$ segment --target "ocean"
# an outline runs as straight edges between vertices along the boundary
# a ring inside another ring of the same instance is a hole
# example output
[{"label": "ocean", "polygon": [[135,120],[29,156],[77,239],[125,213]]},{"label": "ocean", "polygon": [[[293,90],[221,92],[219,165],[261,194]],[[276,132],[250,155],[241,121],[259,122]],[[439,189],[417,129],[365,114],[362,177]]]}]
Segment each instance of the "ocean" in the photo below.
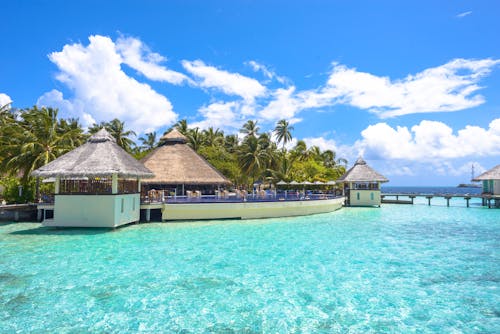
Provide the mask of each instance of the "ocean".
[{"label": "ocean", "polygon": [[261,333],[500,333],[500,210],[481,207],[408,205],[384,205],[380,208],[344,208],[332,213],[292,218],[250,220],[136,224],[112,231],[95,229],[51,229],[32,223],[0,223],[0,333],[7,333]]}]

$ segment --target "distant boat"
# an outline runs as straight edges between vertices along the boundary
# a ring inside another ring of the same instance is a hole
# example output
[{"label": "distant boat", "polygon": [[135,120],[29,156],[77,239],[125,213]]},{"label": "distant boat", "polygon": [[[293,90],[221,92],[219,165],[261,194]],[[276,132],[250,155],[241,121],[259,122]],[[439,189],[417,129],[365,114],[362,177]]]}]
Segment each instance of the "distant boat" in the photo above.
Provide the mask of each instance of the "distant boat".
[{"label": "distant boat", "polygon": [[[482,185],[479,183],[471,183],[465,184],[467,183],[462,183],[457,186],[459,188],[482,188]],[[474,164],[472,164],[471,169],[471,180],[475,179],[474,178]]]},{"label": "distant boat", "polygon": [[480,188],[483,186],[480,184],[473,183],[467,184],[462,183],[457,186],[459,188]]}]

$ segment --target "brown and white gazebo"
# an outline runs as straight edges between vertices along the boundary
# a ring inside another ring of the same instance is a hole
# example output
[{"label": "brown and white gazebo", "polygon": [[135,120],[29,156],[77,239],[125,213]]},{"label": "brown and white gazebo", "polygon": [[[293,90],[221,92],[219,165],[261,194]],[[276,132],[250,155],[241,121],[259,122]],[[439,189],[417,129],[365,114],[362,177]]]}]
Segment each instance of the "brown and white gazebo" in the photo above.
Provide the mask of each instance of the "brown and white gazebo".
[{"label": "brown and white gazebo", "polygon": [[187,138],[177,130],[173,129],[160,139],[160,146],[158,147],[140,161],[156,175],[154,177],[143,182],[143,191],[147,191],[152,189],[165,191],[180,196],[186,195],[187,191],[192,192],[198,191],[204,194],[214,194],[218,188],[227,186],[232,183],[214,167],[187,144]]},{"label": "brown and white gazebo", "polygon": [[344,187],[347,199],[347,205],[354,206],[381,206],[380,185],[382,183],[390,181],[372,168],[360,157],[352,167],[341,177],[337,181],[337,183],[344,183]]},{"label": "brown and white gazebo", "polygon": [[133,222],[139,221],[141,179],[154,177],[153,173],[119,146],[114,138],[104,128],[91,136],[85,144],[65,154],[44,166],[32,172],[32,176],[44,178],[55,178],[54,220],[44,221],[44,225],[53,226],[108,227],[115,227]]}]

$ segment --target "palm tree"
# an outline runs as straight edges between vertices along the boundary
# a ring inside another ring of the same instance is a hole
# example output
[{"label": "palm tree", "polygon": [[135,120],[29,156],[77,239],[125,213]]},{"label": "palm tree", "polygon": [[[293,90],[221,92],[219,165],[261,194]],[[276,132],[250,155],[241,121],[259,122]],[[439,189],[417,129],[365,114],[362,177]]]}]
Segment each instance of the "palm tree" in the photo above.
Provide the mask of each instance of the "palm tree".
[{"label": "palm tree", "polygon": [[294,126],[290,126],[289,122],[284,119],[281,119],[283,120],[278,121],[276,126],[274,130],[278,144],[282,141],[283,149],[286,144],[292,140],[292,136],[290,132],[294,130]]},{"label": "palm tree", "polygon": [[302,140],[298,140],[295,146],[291,151],[293,157],[300,161],[304,161],[308,159],[309,157],[309,152],[308,152],[306,143]]},{"label": "palm tree", "polygon": [[130,153],[133,151],[135,144],[133,140],[128,137],[132,136],[136,136],[135,132],[131,130],[125,130],[125,126],[124,122],[120,121],[120,120],[116,118],[109,122],[102,122],[99,124],[95,124],[91,126],[88,130],[90,134],[94,134],[102,128],[106,128],[109,132],[115,139],[117,144],[125,150]]},{"label": "palm tree", "polygon": [[252,177],[252,184],[259,175],[263,169],[265,165],[267,159],[267,155],[266,151],[262,149],[258,139],[252,136],[248,136],[242,144],[239,150],[238,155],[238,159],[240,167],[245,174]]},{"label": "palm tree", "polygon": [[187,121],[186,119],[181,119],[183,120],[178,121],[173,127],[178,130],[181,134],[186,135],[187,135],[189,130],[188,126]]},{"label": "palm tree", "polygon": [[151,150],[155,148],[157,144],[157,133],[155,132],[151,132],[149,133],[145,133],[145,136],[147,137],[141,137],[138,139],[142,142],[142,146],[139,148],[142,150],[146,151]]},{"label": "palm tree", "polygon": [[237,135],[236,135],[232,134],[234,135],[229,135],[225,136],[224,141],[224,147],[228,153],[233,153],[237,150],[238,146],[238,139]]},{"label": "palm tree", "polygon": [[201,131],[200,132],[198,127],[194,129],[190,129],[187,134],[188,142],[188,144],[193,150],[198,151],[201,147],[203,144],[204,140],[203,135]]},{"label": "palm tree", "polygon": [[213,147],[218,146],[222,144],[224,140],[224,134],[222,130],[216,129],[215,131],[213,127],[209,127],[208,129],[203,131],[204,141],[207,146],[209,146]]},{"label": "palm tree", "polygon": [[65,153],[73,149],[83,138],[83,133],[82,129],[74,124],[68,127],[68,122],[59,122],[57,116],[58,110],[44,107],[39,110],[36,106],[30,109],[22,111],[19,116],[19,120],[9,121],[9,126],[3,128],[0,134],[0,154],[3,158],[0,164],[0,169],[11,173],[12,174],[22,173],[23,182],[27,182],[32,171],[46,164]]},{"label": "palm tree", "polygon": [[240,133],[242,133],[246,135],[246,137],[253,136],[251,137],[256,137],[258,136],[258,132],[260,129],[257,125],[258,121],[248,120],[243,126],[240,130]]}]

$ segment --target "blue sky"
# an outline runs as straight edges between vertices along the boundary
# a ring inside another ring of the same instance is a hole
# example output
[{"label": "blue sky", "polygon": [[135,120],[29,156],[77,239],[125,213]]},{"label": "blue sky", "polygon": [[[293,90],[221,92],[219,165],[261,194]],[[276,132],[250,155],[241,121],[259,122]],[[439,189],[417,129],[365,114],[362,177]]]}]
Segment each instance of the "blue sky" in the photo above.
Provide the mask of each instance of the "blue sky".
[{"label": "blue sky", "polygon": [[57,107],[62,117],[78,117],[84,125],[118,117],[139,134],[149,131],[162,132],[178,120],[186,118],[189,124],[203,128],[210,126],[219,127],[227,133],[235,133],[247,119],[255,119],[263,131],[271,130],[278,119],[284,118],[294,123],[294,139],[304,139],[308,144],[333,149],[352,163],[361,153],[370,164],[391,180],[390,185],[452,185],[469,181],[472,163],[478,172],[500,164],[500,42],[500,2],[494,1],[137,1],[20,1],[1,2],[0,105],[12,101],[12,107],[25,108],[36,104]]}]

